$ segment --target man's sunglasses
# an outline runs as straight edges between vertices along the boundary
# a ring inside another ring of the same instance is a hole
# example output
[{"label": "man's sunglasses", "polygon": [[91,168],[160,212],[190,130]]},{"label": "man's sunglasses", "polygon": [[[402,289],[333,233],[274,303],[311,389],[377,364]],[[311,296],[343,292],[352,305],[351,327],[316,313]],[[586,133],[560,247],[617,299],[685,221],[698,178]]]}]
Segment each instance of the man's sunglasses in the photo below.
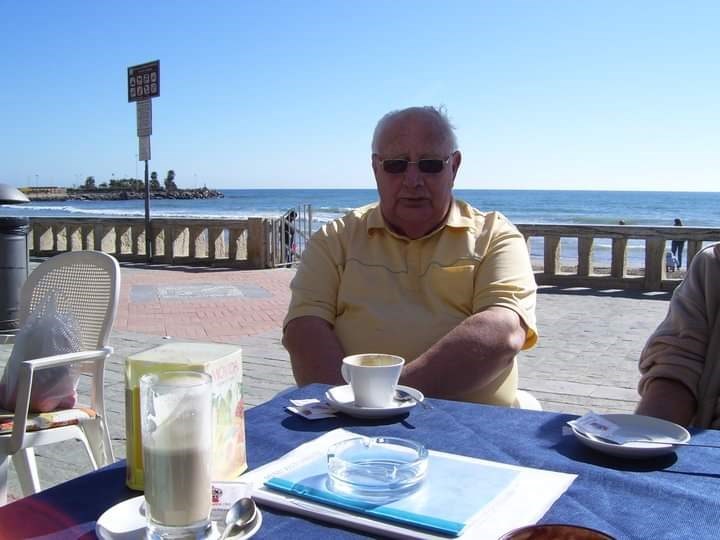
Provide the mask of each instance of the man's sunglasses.
[{"label": "man's sunglasses", "polygon": [[440,173],[443,169],[445,164],[449,162],[450,156],[446,158],[444,159],[421,159],[417,161],[412,161],[405,159],[391,159],[379,160],[382,166],[384,171],[391,174],[400,174],[405,172],[410,164],[416,164],[421,173],[434,174]]}]

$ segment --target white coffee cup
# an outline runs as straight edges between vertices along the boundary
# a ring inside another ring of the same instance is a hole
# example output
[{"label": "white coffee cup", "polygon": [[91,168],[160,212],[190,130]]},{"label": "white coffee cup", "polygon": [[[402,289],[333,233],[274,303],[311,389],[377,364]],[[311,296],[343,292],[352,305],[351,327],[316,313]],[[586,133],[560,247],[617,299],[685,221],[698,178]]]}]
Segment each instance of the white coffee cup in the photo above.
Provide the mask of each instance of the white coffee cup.
[{"label": "white coffee cup", "polygon": [[355,405],[361,407],[380,408],[388,406],[392,401],[394,391],[399,379],[405,361],[403,357],[382,353],[368,353],[348,356],[344,358],[341,368],[342,378],[351,385],[355,400]]}]

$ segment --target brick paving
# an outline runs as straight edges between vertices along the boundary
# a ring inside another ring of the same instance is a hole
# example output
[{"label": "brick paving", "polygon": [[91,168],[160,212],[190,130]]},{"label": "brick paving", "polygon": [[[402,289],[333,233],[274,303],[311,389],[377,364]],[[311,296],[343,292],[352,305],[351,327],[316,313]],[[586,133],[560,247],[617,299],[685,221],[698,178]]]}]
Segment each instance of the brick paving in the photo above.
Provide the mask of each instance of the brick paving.
[{"label": "brick paving", "polygon": [[[252,271],[123,265],[120,303],[111,341],[115,351],[106,367],[106,404],[115,454],[118,459],[125,457],[124,359],[131,354],[174,339],[233,343],[243,347],[244,390],[246,405],[251,407],[294,385],[287,353],[281,345],[281,325],[289,300],[289,282],[295,271],[287,269]],[[648,294],[551,287],[542,287],[539,292],[537,312],[540,335],[539,346],[520,355],[520,387],[530,391],[538,398],[545,410],[581,414],[591,409],[600,412],[631,412],[637,400],[637,359],[645,340],[666,312],[669,295],[665,293]],[[41,483],[48,487],[90,470],[89,462],[77,442],[66,442],[41,448],[36,451]],[[17,479],[11,466],[9,491],[11,499],[20,496]],[[4,365],[10,350],[9,346],[0,345],[0,367]]]},{"label": "brick paving", "polygon": [[248,271],[237,271],[221,269],[150,269],[137,267],[124,270],[119,307],[114,330],[153,334],[182,339],[235,343],[239,336],[250,336],[275,329],[281,326],[289,300],[288,284],[294,272],[288,269]]}]

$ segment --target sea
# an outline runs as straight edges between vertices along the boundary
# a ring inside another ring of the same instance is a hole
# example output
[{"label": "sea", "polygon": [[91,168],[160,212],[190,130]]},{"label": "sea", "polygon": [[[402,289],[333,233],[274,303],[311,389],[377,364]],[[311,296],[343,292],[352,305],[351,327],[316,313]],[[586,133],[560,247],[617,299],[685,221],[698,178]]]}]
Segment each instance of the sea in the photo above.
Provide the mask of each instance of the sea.
[{"label": "sea", "polygon": [[[499,210],[515,224],[618,224],[621,220],[627,225],[672,225],[674,218],[680,218],[685,226],[720,228],[720,192],[676,192],[561,190],[476,190],[456,189],[454,195],[481,210]],[[312,228],[317,229],[324,223],[342,215],[351,209],[377,200],[376,189],[222,189],[223,198],[182,200],[151,200],[151,213],[152,217],[197,217],[216,218],[277,217],[292,208],[307,204],[311,205],[313,218]],[[0,205],[0,216],[47,217],[107,217],[144,216],[144,200],[129,200],[125,201],[91,201],[35,202],[19,205]],[[628,260],[630,266],[642,266],[644,258],[644,246],[642,242],[630,240]],[[595,245],[595,263],[600,264],[609,263],[611,243],[600,240]],[[572,260],[576,248],[573,241],[562,241],[561,260]],[[533,239],[531,243],[531,257],[542,260],[542,243]]]}]

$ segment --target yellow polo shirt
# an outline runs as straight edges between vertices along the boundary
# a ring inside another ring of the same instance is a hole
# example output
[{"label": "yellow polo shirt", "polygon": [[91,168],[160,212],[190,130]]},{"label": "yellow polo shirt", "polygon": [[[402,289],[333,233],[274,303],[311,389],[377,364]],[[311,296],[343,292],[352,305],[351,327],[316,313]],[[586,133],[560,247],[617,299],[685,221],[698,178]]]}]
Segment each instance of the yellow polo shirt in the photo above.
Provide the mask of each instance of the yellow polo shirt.
[{"label": "yellow polo shirt", "polygon": [[[455,199],[444,226],[421,238],[412,240],[392,232],[385,224],[378,203],[359,208],[325,225],[314,234],[302,256],[302,261],[291,284],[292,298],[284,324],[297,317],[317,316],[332,324],[346,354],[377,352],[399,355],[411,362],[466,318],[491,306],[503,306],[516,312],[528,328],[524,348],[531,348],[538,341],[535,319],[536,286],[525,241],[521,233],[499,212],[479,212],[465,202]],[[463,400],[511,406],[517,390],[517,367],[514,363],[483,389],[459,397]]]}]

